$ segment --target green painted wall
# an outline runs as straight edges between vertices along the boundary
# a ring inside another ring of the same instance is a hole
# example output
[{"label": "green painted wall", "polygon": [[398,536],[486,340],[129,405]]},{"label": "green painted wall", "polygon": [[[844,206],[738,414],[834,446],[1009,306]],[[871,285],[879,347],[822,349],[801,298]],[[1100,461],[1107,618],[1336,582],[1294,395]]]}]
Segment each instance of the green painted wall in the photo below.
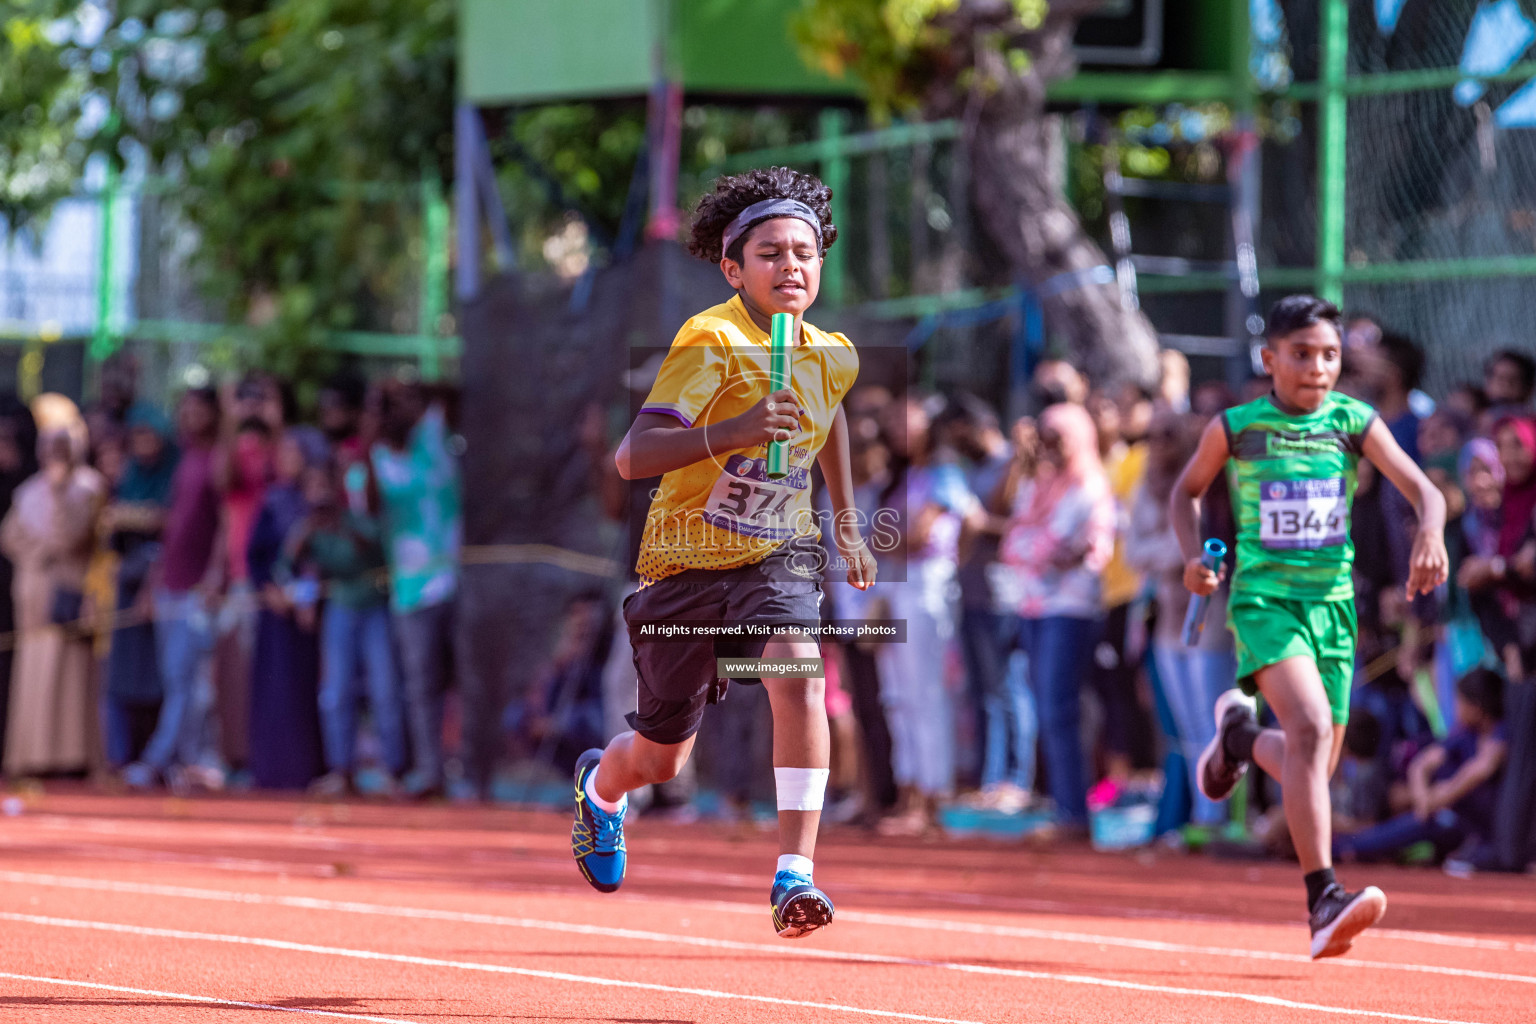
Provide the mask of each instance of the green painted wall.
[{"label": "green painted wall", "polygon": [[463,101],[488,106],[546,100],[644,94],[652,79],[651,41],[656,37],[654,5],[646,0],[460,0],[459,37],[459,95]]},{"label": "green painted wall", "polygon": [[673,0],[670,10],[671,59],[687,90],[708,93],[747,93],[774,96],[801,95],[852,95],[855,87],[850,79],[835,80],[811,69],[802,58],[791,35],[790,21],[801,5],[799,0]]},{"label": "green painted wall", "polygon": [[668,74],[694,93],[770,95],[853,95],[852,83],[829,79],[809,69],[798,55],[788,27],[799,0],[460,0],[459,93],[463,101],[487,106],[567,99],[644,95],[651,83],[655,40],[666,36]]}]

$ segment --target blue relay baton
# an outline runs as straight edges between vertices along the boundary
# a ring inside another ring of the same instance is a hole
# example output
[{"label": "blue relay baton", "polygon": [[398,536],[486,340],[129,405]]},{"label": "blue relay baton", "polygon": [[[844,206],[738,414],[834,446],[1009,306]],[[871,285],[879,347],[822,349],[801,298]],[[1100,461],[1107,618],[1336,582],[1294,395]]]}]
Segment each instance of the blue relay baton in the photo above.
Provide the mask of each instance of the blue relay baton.
[{"label": "blue relay baton", "polygon": [[[1182,641],[1185,646],[1192,647],[1198,644],[1203,632],[1206,614],[1210,601],[1210,595],[1193,596],[1188,607],[1182,630]],[[1201,560],[1201,564],[1213,571],[1217,572],[1228,551],[1224,542],[1218,539],[1208,539],[1204,544]]]}]

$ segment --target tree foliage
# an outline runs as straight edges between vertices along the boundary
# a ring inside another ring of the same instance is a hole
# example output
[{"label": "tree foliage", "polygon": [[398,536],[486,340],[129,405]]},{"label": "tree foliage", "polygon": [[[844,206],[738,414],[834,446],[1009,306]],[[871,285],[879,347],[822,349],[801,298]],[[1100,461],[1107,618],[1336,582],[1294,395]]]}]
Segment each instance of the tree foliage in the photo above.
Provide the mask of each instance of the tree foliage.
[{"label": "tree foliage", "polygon": [[[957,90],[962,92],[979,85],[974,64],[964,60],[966,26],[956,17],[962,14],[963,0],[810,0],[796,26],[797,37],[812,61],[835,78],[849,73],[866,84],[872,107],[877,114],[927,112]],[[982,6],[991,25],[977,37],[981,44],[1005,52],[1010,69],[1021,71],[1028,67],[1032,55],[1018,37],[1040,28],[1049,9],[1046,0],[995,0]]]},{"label": "tree foliage", "polygon": [[[539,270],[538,248],[574,213],[586,223],[598,258],[620,237],[626,212],[644,214],[650,197],[643,169],[637,179],[637,165],[646,152],[647,108],[644,100],[611,100],[541,105],[511,112],[493,126],[490,143],[503,199],[519,231],[521,247],[520,267]],[[814,136],[815,112],[809,109],[695,104],[685,109],[679,156],[679,200],[685,204],[709,188],[708,174],[733,152],[805,141]]]},{"label": "tree foliage", "polygon": [[1054,142],[1045,114],[1047,84],[1075,69],[1072,42],[1078,19],[1102,6],[1102,0],[820,0],[808,0],[797,30],[808,55],[832,74],[848,72],[865,82],[876,114],[905,110],[929,118],[958,117],[964,128],[962,143],[975,217],[1001,253],[1006,276],[1031,283],[1042,298],[1049,330],[1092,374],[1104,380],[1127,379],[1149,382],[1156,376],[1156,337],[1150,326],[1114,284],[1103,284],[1104,254],[1087,233],[1056,182],[1047,156]]},{"label": "tree foliage", "polygon": [[81,86],[78,76],[71,75],[61,62],[62,47],[45,2],[37,0],[9,0],[0,30],[0,215],[13,230],[23,228],[73,189],[79,146],[71,150],[72,139],[68,113],[79,105]]},{"label": "tree foliage", "polygon": [[[33,152],[61,152],[77,175],[93,154],[142,167],[164,181],[199,242],[194,269],[212,305],[225,316],[263,328],[278,357],[312,348],[328,329],[415,329],[413,301],[420,263],[418,184],[424,175],[446,178],[451,171],[455,6],[452,0],[13,0],[55,45],[32,63],[27,91],[46,83],[58,140],[47,150],[31,136],[21,140]],[[0,148],[7,149],[14,114],[7,113]]]}]

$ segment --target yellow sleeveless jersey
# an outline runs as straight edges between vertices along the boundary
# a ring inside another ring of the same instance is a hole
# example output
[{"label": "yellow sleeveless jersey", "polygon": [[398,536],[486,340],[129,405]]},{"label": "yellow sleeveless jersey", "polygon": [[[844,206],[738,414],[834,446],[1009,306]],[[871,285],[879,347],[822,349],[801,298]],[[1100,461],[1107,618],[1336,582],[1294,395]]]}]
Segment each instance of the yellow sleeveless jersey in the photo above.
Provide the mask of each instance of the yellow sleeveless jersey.
[{"label": "yellow sleeveless jersey", "polygon": [[[802,335],[792,352],[791,386],[805,415],[790,450],[788,476],[771,481],[766,474],[767,442],[749,448],[714,451],[708,459],[664,474],[653,495],[635,567],[643,586],[688,569],[730,569],[758,562],[795,534],[819,537],[810,495],[810,475],[815,458],[827,440],[837,407],[858,376],[858,352],[844,335],[826,333],[804,322]],[[770,336],[752,321],[738,296],[692,317],[677,334],[641,411],[671,415],[689,427],[709,426],[742,414],[770,392]]]}]

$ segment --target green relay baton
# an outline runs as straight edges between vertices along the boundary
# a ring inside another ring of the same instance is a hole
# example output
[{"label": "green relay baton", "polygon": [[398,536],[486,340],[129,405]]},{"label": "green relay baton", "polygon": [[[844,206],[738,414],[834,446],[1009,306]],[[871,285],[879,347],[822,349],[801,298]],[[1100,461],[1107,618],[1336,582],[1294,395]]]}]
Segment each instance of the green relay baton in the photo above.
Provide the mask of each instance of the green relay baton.
[{"label": "green relay baton", "polygon": [[[792,337],[794,318],[790,313],[776,313],[771,316],[771,335],[770,382],[771,391],[776,392],[789,388],[792,371]],[[788,475],[789,441],[771,441],[769,447],[767,462],[767,476],[771,479],[781,479]]]}]

